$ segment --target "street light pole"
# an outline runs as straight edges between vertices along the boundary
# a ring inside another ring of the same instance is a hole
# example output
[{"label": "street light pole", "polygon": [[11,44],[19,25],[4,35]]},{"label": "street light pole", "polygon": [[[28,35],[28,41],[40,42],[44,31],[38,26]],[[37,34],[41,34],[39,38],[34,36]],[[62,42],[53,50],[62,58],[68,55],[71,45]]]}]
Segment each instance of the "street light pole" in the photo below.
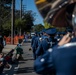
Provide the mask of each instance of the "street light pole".
[{"label": "street light pole", "polygon": [[11,9],[12,7],[11,18],[11,44],[14,44],[14,31],[15,19],[15,0],[12,0],[12,5]]}]

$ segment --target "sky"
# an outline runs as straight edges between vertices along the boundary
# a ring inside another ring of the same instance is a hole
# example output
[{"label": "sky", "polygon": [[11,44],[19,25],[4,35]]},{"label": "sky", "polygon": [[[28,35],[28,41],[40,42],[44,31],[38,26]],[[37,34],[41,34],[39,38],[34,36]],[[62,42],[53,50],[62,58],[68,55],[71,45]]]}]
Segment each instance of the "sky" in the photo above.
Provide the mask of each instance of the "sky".
[{"label": "sky", "polygon": [[[22,2],[24,7],[26,7],[25,9],[28,10],[32,10],[35,14],[36,12],[36,17],[35,15],[36,21],[35,19],[34,24],[43,24],[43,19],[40,13],[39,13],[34,1],[35,0],[23,0],[23,2]],[[18,8],[20,11],[20,0],[16,0],[16,6],[15,6],[17,10]],[[25,5],[26,5],[27,6],[25,6]]]}]

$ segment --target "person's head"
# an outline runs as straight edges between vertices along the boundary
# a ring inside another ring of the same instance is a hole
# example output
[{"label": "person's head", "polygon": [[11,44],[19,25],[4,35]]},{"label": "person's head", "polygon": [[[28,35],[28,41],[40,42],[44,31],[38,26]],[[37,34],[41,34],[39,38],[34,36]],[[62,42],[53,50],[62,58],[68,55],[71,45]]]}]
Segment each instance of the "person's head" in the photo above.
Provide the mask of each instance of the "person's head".
[{"label": "person's head", "polygon": [[38,36],[38,32],[36,30],[34,35],[37,36]]},{"label": "person's head", "polygon": [[48,29],[44,32],[48,35],[46,36],[54,37],[55,36],[57,31],[56,28],[50,28]]},{"label": "person's head", "polygon": [[41,36],[42,35],[46,35],[45,31],[47,30],[45,29],[44,29],[40,31]]}]

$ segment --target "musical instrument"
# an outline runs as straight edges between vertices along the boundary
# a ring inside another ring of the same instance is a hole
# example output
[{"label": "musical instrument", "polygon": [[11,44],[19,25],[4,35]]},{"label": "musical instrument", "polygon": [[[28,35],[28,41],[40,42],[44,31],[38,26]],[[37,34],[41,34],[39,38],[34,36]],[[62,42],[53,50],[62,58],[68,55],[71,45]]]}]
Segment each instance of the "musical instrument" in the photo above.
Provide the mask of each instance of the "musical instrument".
[{"label": "musical instrument", "polygon": [[56,27],[71,27],[75,24],[74,23],[76,20],[75,21],[73,17],[75,16],[73,14],[75,9],[76,1],[76,0],[35,0],[35,3],[44,20],[45,21],[46,21],[52,25]]}]

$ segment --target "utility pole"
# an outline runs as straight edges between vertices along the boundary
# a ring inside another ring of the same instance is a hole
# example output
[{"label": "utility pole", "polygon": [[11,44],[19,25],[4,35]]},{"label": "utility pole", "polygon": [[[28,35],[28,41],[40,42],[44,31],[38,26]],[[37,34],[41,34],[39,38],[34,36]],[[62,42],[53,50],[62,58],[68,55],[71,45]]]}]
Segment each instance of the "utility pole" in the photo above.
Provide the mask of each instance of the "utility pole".
[{"label": "utility pole", "polygon": [[22,9],[23,11],[22,10],[23,14],[24,15],[26,8],[25,10],[26,6],[27,5],[22,5]]},{"label": "utility pole", "polygon": [[[24,0],[19,0],[21,1],[20,4],[20,20],[22,20],[22,1]],[[20,36],[21,34],[21,27],[20,29]]]},{"label": "utility pole", "polygon": [[11,44],[14,44],[14,31],[15,19],[15,0],[12,0],[12,5],[11,9],[12,7],[11,18]]},{"label": "utility pole", "polygon": [[22,1],[24,0],[19,0],[21,1],[20,4],[20,19],[22,19]]}]

